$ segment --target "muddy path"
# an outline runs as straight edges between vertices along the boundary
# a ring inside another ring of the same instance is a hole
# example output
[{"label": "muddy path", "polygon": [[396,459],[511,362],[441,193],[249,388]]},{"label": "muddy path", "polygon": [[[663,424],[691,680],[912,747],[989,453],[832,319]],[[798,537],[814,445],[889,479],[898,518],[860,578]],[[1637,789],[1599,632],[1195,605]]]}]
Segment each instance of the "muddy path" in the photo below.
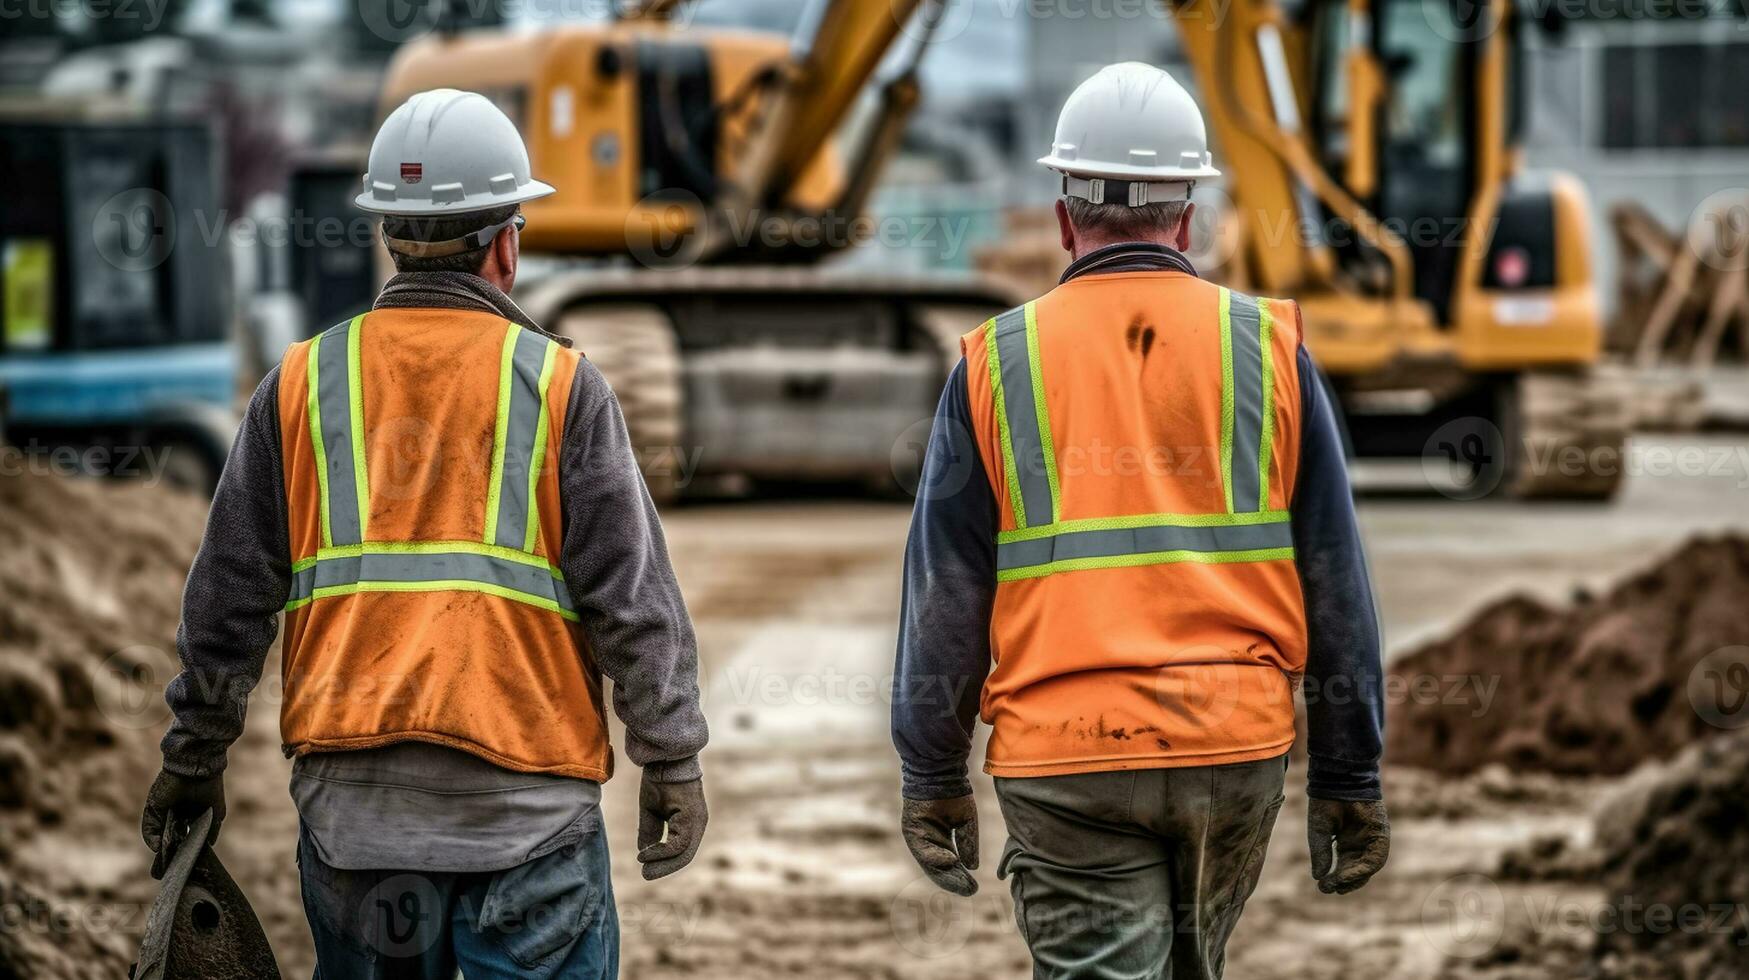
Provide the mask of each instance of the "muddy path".
[{"label": "muddy path", "polygon": [[[896,833],[897,760],[887,738],[887,712],[906,507],[804,503],[679,510],[667,522],[677,564],[699,630],[713,737],[707,767],[714,821],[697,869],[669,882],[644,883],[622,864],[616,867],[628,976],[1022,977],[1030,972],[1008,892],[991,867],[1004,835],[989,779],[976,776],[985,844],[979,894],[963,901],[938,892],[917,874]],[[1586,824],[1594,788],[1583,782],[1517,779],[1498,770],[1464,781],[1405,771],[1390,778],[1399,844],[1390,867],[1364,891],[1343,898],[1319,895],[1306,869],[1302,771],[1295,768],[1259,888],[1231,946],[1230,977],[1420,977],[1440,974],[1512,976],[1483,962],[1483,939],[1549,930],[1548,910],[1596,904],[1595,888],[1497,882],[1501,855],[1551,833],[1568,833]],[[610,830],[624,836],[634,824],[632,781],[614,781],[607,794]],[[1436,619],[1444,606],[1404,614]],[[1439,508],[1432,502],[1391,506]],[[1458,582],[1442,589],[1449,603]]]},{"label": "muddy path", "polygon": [[[622,926],[627,977],[1023,977],[1029,968],[1005,888],[992,871],[1004,834],[987,778],[976,776],[984,825],[980,894],[955,900],[921,882],[896,833],[897,761],[888,739],[888,705],[906,504],[793,500],[676,508],[664,520],[699,637],[712,742],[706,760],[712,827],[695,867],[661,883],[642,882],[632,857],[636,776],[627,766],[604,794]],[[1591,941],[1582,921],[1605,900],[1598,885],[1581,880],[1523,880],[1499,873],[1503,857],[1549,835],[1582,838],[1607,788],[1593,781],[1538,778],[1494,769],[1456,780],[1401,769],[1387,775],[1396,836],[1391,865],[1365,890],[1342,899],[1317,894],[1305,868],[1303,770],[1295,767],[1260,884],[1230,949],[1231,978],[1495,977],[1572,975],[1556,964]],[[108,743],[57,765],[54,816],[1,815],[0,872],[60,913],[31,942],[61,954],[35,976],[115,976],[131,955],[153,889],[137,830],[138,806],[155,768],[162,686],[172,673],[175,608],[204,514],[192,503],[80,492],[32,505],[27,519],[52,523],[66,508],[122,508],[118,522],[80,520],[63,545],[73,555],[42,558],[0,605],[0,646],[12,657],[88,657],[98,664],[127,649],[131,686],[107,706],[121,718]],[[1392,652],[1453,627],[1485,602],[1521,588],[1553,602],[1609,582],[1698,532],[1744,525],[1742,467],[1725,476],[1632,477],[1619,504],[1601,508],[1394,499],[1365,501],[1361,516]],[[233,750],[228,780],[230,815],[218,850],[260,911],[287,976],[307,976],[313,965],[293,860],[297,821],[286,788],[290,765],[278,754],[276,656],[252,701],[246,736]],[[141,556],[115,565],[112,543],[125,529]]]}]

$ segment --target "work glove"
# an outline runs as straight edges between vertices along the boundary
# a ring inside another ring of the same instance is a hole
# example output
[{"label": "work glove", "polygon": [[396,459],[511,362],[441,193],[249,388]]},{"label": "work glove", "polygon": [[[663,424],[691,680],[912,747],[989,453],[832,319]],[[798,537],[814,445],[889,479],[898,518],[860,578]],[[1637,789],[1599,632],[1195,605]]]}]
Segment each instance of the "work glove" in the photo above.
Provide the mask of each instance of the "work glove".
[{"label": "work glove", "polygon": [[222,773],[206,777],[187,777],[165,769],[160,772],[149,790],[141,822],[142,838],[155,855],[150,874],[155,879],[161,879],[189,825],[208,809],[214,811],[207,842],[209,846],[216,841],[226,810]]},{"label": "work glove", "polygon": [[1382,801],[1345,801],[1309,799],[1308,838],[1311,861],[1311,875],[1317,880],[1320,891],[1327,894],[1347,894],[1365,885],[1386,863],[1390,846],[1390,830],[1385,806]]},{"label": "work glove", "polygon": [[901,815],[901,832],[912,856],[930,879],[940,888],[965,898],[977,893],[978,886],[970,871],[979,867],[978,819],[974,795],[940,800],[904,800]]},{"label": "work glove", "polygon": [[642,778],[639,796],[638,858],[644,880],[655,880],[676,872],[691,862],[699,849],[708,820],[708,812],[701,779],[679,782],[662,782],[654,780],[646,770]]}]

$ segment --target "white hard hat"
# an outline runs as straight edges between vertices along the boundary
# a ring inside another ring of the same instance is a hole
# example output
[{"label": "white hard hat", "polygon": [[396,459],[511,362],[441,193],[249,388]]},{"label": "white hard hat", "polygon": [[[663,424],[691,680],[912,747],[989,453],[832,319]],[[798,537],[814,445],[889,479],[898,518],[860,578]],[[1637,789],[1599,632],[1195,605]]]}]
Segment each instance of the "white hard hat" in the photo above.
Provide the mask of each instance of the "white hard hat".
[{"label": "white hard hat", "polygon": [[532,178],[527,150],[513,122],[483,95],[447,88],[416,93],[387,117],[372,143],[362,191],[354,201],[364,211],[396,216],[445,216],[518,204],[554,193],[554,187]]},{"label": "white hard hat", "polygon": [[1037,161],[1063,175],[1063,194],[1101,203],[1123,203],[1133,206],[1187,198],[1196,180],[1220,175],[1212,165],[1203,118],[1194,100],[1168,72],[1136,61],[1106,66],[1076,88],[1061,108],[1051,152]]}]

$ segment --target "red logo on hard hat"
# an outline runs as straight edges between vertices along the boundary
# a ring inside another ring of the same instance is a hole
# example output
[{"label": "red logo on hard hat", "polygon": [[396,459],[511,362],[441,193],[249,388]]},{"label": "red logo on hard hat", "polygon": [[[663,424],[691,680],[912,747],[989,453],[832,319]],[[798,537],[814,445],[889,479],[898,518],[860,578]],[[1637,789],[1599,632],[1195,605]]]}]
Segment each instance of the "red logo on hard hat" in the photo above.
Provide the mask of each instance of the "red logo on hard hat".
[{"label": "red logo on hard hat", "polygon": [[408,163],[404,162],[400,166],[400,175],[403,183],[416,184],[422,180],[422,163]]},{"label": "red logo on hard hat", "polygon": [[1496,258],[1495,267],[1496,276],[1501,285],[1510,288],[1521,286],[1527,279],[1530,271],[1530,257],[1523,248],[1514,246],[1502,250]]}]

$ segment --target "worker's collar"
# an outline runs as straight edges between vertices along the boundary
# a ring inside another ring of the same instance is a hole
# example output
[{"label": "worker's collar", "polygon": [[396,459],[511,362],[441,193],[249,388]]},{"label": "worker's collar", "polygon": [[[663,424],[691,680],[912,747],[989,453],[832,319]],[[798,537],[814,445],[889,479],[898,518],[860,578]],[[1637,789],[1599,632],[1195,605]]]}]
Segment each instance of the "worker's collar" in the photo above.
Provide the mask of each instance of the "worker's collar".
[{"label": "worker's collar", "polygon": [[387,282],[374,303],[373,309],[397,308],[450,309],[478,311],[498,315],[556,341],[567,348],[571,346],[570,340],[547,332],[538,325],[504,292],[483,277],[461,272],[399,272]]},{"label": "worker's collar", "polygon": [[1102,247],[1082,256],[1068,266],[1058,284],[1086,275],[1114,273],[1171,271],[1196,276],[1197,272],[1187,258],[1176,249],[1159,244],[1144,242],[1123,242]]}]

